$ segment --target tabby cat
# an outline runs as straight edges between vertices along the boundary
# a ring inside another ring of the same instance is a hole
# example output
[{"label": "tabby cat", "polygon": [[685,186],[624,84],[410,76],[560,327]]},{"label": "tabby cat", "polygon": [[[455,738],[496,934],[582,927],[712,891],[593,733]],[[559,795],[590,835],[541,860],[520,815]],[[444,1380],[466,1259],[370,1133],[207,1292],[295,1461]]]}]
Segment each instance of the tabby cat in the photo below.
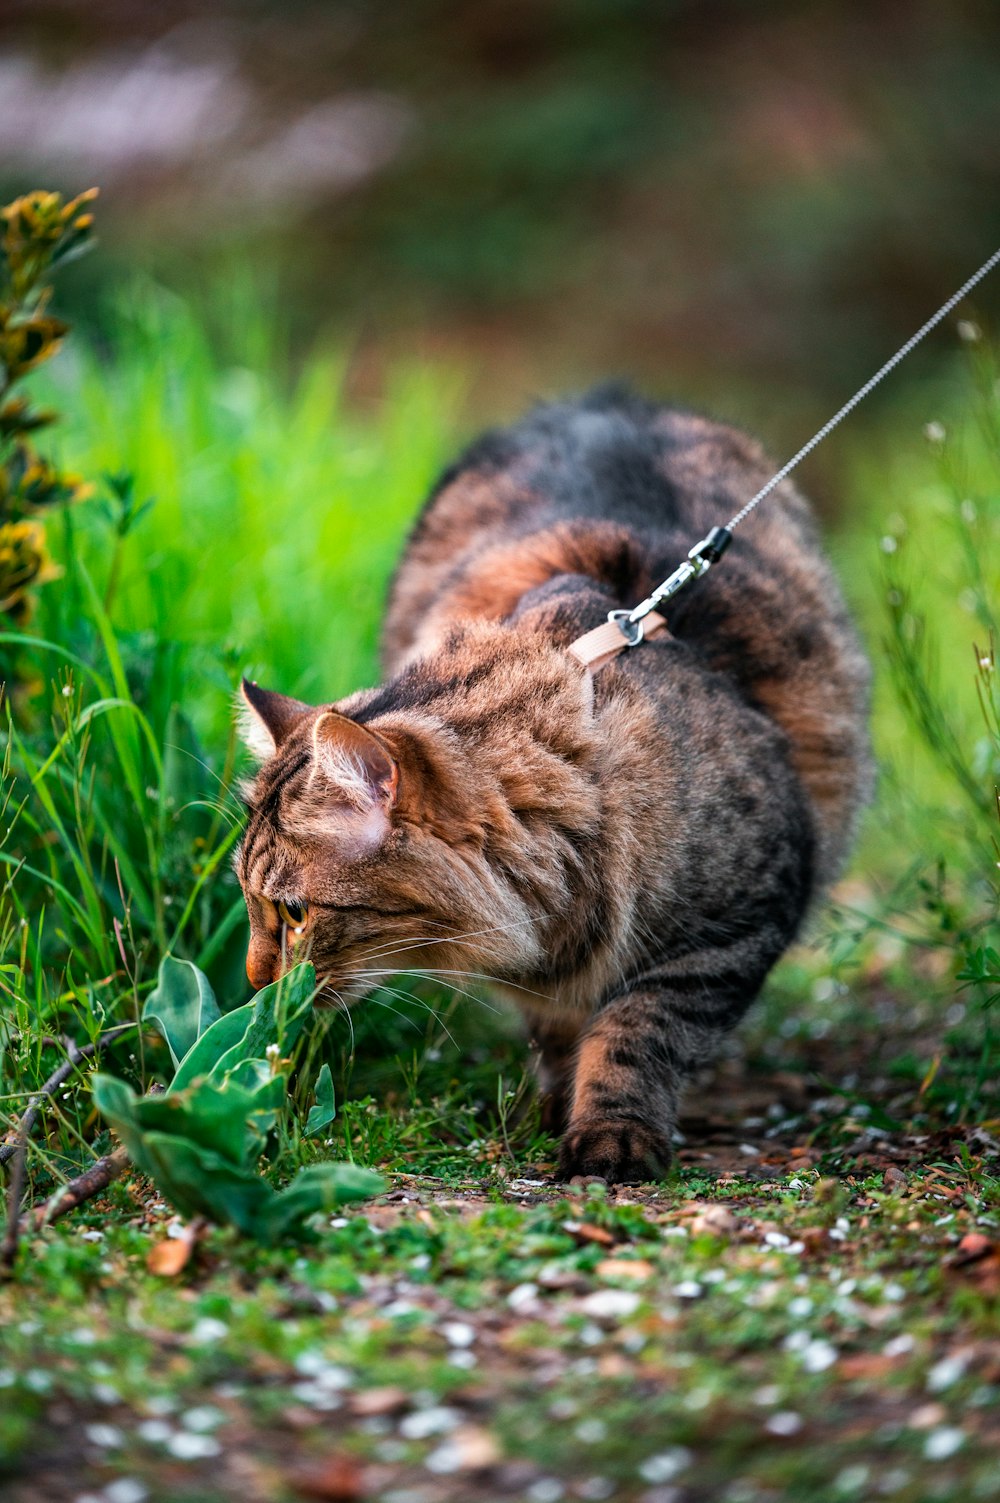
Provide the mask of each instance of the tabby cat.
[{"label": "tabby cat", "polygon": [[659,407],[615,387],[579,399],[540,406],[514,428],[485,435],[440,479],[415,526],[392,585],[384,632],[385,684],[316,708],[245,682],[247,739],[264,762],[245,795],[250,818],[237,862],[252,925],[247,970],[255,987],[274,979],[293,954],[308,953],[334,994],[359,999],[395,970],[486,976],[521,1009],[537,1049],[548,1120],[562,1135],[559,1171],[633,1183],[662,1175],[669,1163],[681,1085],[745,1012],[817,894],[841,868],[870,781],[865,721],[869,672],[801,495],[786,481],[747,523],[722,563],[671,603],[668,633],[587,672],[566,648],[616,607],[632,606],[771,475],[764,452],[741,432],[673,407]]}]

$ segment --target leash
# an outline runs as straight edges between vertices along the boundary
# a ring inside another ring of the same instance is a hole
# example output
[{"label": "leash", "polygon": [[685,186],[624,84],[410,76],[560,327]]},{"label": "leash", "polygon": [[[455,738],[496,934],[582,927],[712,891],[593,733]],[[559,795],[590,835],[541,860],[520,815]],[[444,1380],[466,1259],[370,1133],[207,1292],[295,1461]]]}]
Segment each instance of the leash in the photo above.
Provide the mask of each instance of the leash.
[{"label": "leash", "polygon": [[724,526],[716,526],[688,552],[687,558],[644,600],[631,610],[620,609],[610,612],[605,623],[575,640],[568,649],[585,668],[595,671],[627,648],[666,633],[667,623],[656,607],[675,596],[686,584],[703,576],[723,556],[733,539],[733,533],[765,498],[872,392],[912,351],[1000,262],[1000,248],[914,333],[814,435],[810,438]]}]

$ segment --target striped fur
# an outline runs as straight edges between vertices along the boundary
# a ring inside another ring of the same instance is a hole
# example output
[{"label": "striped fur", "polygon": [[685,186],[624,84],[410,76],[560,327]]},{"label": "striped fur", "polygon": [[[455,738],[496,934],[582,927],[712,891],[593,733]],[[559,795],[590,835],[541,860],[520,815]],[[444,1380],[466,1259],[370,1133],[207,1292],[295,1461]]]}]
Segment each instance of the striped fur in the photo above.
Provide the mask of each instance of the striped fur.
[{"label": "striped fur", "polygon": [[746,527],[721,565],[672,604],[669,636],[622,656],[590,678],[563,649],[613,608],[640,599],[711,525],[724,519],[769,477],[771,466],[753,441],[733,429],[613,389],[571,403],[540,407],[514,429],[485,436],[442,478],[416,525],[393,583],[384,634],[385,683],[331,707],[308,708],[247,686],[256,739],[275,743],[248,794],[249,823],[238,861],[253,928],[247,969],[259,984],[280,970],[287,945],[273,906],[281,900],[311,905],[303,943],[336,994],[356,999],[391,969],[484,974],[521,1007],[538,1048],[549,1122],[564,1130],[560,1171],[634,1182],[659,1174],[668,1166],[680,1084],[741,1017],[800,924],[811,900],[840,869],[870,781],[866,734],[868,671],[801,496],[786,482]]}]

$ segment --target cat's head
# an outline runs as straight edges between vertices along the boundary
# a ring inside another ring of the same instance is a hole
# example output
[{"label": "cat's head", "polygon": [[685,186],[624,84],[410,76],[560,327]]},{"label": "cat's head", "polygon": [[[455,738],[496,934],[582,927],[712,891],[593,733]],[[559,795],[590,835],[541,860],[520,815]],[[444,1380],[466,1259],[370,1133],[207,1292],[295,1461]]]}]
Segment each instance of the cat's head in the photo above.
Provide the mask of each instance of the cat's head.
[{"label": "cat's head", "polygon": [[243,737],[262,762],[256,776],[243,790],[249,821],[235,864],[251,918],[247,976],[258,988],[276,978],[294,959],[309,957],[328,990],[351,1001],[400,970],[515,975],[531,964],[547,909],[543,805],[567,802],[558,787],[562,757],[529,741],[505,746],[506,727],[498,705],[485,718],[491,730],[456,724],[424,709],[399,709],[372,715],[362,695],[336,706],[314,707],[243,682]]}]

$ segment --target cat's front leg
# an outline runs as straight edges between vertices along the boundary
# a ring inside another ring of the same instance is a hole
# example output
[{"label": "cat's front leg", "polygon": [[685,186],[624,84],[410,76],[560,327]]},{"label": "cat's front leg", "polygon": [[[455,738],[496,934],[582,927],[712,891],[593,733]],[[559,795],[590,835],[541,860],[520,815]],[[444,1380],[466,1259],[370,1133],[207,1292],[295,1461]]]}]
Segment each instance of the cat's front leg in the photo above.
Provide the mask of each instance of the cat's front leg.
[{"label": "cat's front leg", "polygon": [[578,1048],[568,1125],[560,1148],[559,1173],[562,1178],[593,1175],[612,1183],[639,1183],[663,1177],[669,1167],[681,1085],[690,1069],[710,1056],[721,1032],[706,1020],[695,1023],[679,1015],[678,1000],[665,991],[646,990],[627,993],[607,1003],[582,1038]]}]

